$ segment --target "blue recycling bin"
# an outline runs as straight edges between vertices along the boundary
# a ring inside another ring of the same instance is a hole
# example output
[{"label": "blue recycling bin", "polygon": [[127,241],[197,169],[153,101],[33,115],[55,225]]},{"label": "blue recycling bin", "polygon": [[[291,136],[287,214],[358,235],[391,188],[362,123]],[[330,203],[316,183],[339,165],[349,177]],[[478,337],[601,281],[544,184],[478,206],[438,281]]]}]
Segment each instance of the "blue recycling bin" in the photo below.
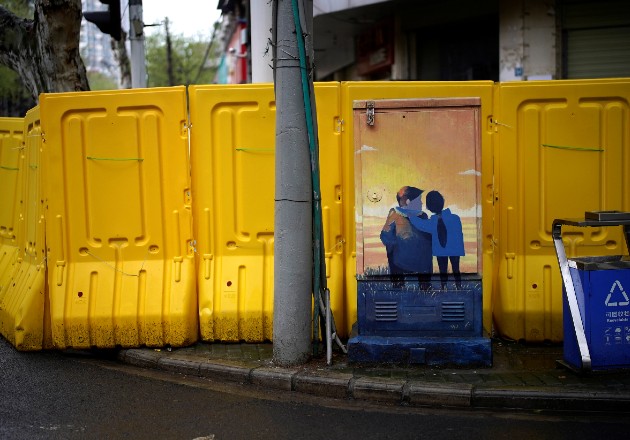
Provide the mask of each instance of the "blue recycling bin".
[{"label": "blue recycling bin", "polygon": [[567,259],[561,237],[561,225],[585,227],[623,226],[627,245],[630,241],[630,213],[605,211],[603,212],[587,212],[584,220],[566,219],[556,219],[553,224],[553,237],[563,281],[563,319],[564,341],[563,360],[568,367],[580,371],[597,371],[630,368],[630,257],[621,255],[584,257]]},{"label": "blue recycling bin", "polygon": [[[579,280],[581,287],[576,289],[576,297],[587,343],[590,347],[591,365],[593,370],[630,368],[630,301],[629,297],[630,287],[630,256],[619,256],[589,257],[569,259],[569,268],[572,280]],[[566,294],[563,302],[564,354],[564,361],[574,368],[581,368],[581,357],[574,331]]]}]

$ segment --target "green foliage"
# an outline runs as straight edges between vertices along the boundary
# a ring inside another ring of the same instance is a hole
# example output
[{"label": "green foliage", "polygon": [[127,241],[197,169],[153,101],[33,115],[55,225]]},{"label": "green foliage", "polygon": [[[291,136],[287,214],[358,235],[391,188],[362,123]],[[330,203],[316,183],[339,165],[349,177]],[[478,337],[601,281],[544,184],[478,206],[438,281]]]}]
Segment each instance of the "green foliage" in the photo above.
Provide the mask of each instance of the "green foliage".
[{"label": "green foliage", "polygon": [[110,77],[102,73],[94,71],[88,71],[87,73],[88,81],[90,86],[90,90],[113,90],[118,89],[118,85],[116,81]]},{"label": "green foliage", "polygon": [[4,66],[0,66],[0,116],[23,117],[29,109],[37,105],[32,98],[30,92],[23,86],[17,73],[10,69]]},{"label": "green foliage", "polygon": [[0,0],[0,6],[2,6],[16,15],[23,18],[33,19],[34,9],[34,0]]},{"label": "green foliage", "polygon": [[[204,58],[209,42],[200,40],[196,40],[179,35],[171,35],[171,58],[173,77],[173,85],[206,84],[213,82],[217,66],[211,65],[214,60],[213,52],[211,49],[207,59],[204,64]],[[167,40],[165,30],[161,31],[148,37],[145,41],[148,83],[149,87],[169,86],[169,77],[167,49]]]}]

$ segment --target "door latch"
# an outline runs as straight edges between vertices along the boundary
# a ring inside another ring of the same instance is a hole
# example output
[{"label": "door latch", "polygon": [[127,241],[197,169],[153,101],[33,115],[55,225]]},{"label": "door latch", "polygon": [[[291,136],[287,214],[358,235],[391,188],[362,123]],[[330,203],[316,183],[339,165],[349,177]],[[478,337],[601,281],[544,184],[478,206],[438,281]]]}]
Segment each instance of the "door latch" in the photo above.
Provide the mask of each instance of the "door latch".
[{"label": "door latch", "polygon": [[367,108],[366,112],[367,120],[367,125],[372,126],[374,125],[375,121],[374,101],[367,101]]}]

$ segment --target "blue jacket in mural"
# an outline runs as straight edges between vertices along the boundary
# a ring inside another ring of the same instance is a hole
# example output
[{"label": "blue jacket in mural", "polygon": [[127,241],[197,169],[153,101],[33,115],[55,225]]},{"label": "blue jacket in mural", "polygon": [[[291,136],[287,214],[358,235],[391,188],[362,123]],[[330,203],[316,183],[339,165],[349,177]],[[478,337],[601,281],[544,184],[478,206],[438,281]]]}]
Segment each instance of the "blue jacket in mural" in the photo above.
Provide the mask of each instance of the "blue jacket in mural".
[{"label": "blue jacket in mural", "polygon": [[[449,210],[451,209],[443,209],[440,214],[434,214],[428,219],[424,219],[420,217],[410,217],[411,224],[417,229],[431,234],[432,238],[432,252],[433,256],[464,256],[465,252],[462,225],[460,217]],[[438,224],[440,215],[446,228],[446,236],[444,246],[440,241],[438,235]]]}]

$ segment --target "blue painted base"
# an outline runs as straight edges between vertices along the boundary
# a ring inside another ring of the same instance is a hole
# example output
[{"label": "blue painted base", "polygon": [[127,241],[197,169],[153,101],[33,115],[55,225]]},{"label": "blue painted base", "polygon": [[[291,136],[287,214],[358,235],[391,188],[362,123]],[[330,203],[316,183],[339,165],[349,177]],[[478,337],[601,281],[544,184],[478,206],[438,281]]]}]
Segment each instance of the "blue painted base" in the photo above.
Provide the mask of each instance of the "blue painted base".
[{"label": "blue painted base", "polygon": [[420,364],[439,366],[446,366],[451,365],[461,367],[492,367],[492,354],[491,339],[484,337],[398,337],[364,336],[359,335],[351,338],[348,343],[348,355],[350,362],[375,363]]},{"label": "blue painted base", "polygon": [[403,281],[398,284],[386,279],[370,279],[368,280],[358,280],[357,314],[358,334],[364,336],[401,337],[479,337],[483,335],[482,318],[482,290],[481,281],[477,279],[463,280],[458,288],[453,284],[442,290],[436,283]]}]

